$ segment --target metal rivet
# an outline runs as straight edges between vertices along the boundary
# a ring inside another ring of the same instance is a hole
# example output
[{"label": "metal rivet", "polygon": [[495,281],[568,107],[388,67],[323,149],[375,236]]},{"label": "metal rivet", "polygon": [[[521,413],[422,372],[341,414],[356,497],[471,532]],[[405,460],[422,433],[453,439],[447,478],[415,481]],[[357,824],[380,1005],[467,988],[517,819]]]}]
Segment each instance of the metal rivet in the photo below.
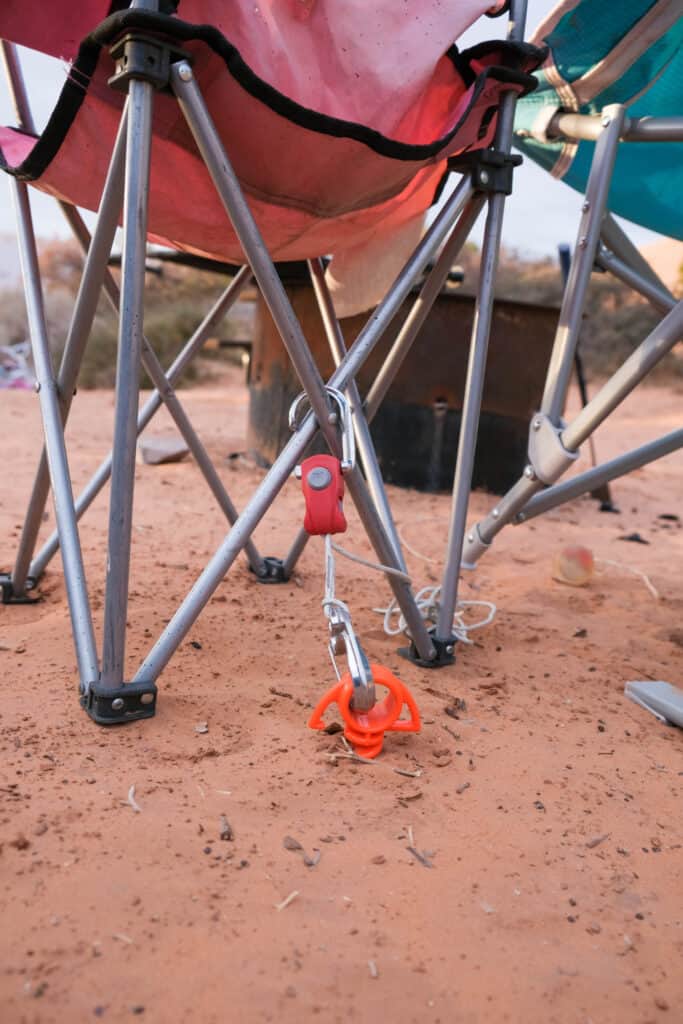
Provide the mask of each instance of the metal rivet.
[{"label": "metal rivet", "polygon": [[319,466],[312,469],[307,476],[307,482],[310,487],[317,491],[323,490],[328,487],[332,480],[332,476],[329,470]]},{"label": "metal rivet", "polygon": [[154,693],[143,693],[140,697],[140,702],[144,705],[151,705],[154,701]]},{"label": "metal rivet", "polygon": [[489,180],[489,173],[485,170],[481,170],[479,177],[481,184],[488,184]]},{"label": "metal rivet", "polygon": [[532,426],[534,431],[536,431],[540,430],[541,426],[541,420],[537,418],[533,421]]},{"label": "metal rivet", "polygon": [[608,115],[604,115],[601,121],[601,125],[606,128],[607,127],[611,124],[611,119]]},{"label": "metal rivet", "polygon": [[528,479],[532,480],[535,479],[535,474],[534,470],[532,466],[529,465],[524,468],[524,476]]},{"label": "metal rivet", "polygon": [[581,210],[582,208],[582,212],[586,213],[590,210],[591,206],[590,202],[587,199],[582,205]]},{"label": "metal rivet", "polygon": [[451,655],[453,654],[454,648],[452,645],[449,645],[445,648],[446,654]]},{"label": "metal rivet", "polygon": [[587,247],[588,241],[586,236],[582,236],[579,240],[578,244],[581,249],[585,249]]},{"label": "metal rivet", "polygon": [[191,67],[187,64],[183,62],[178,69],[178,74],[181,80],[185,82],[191,81],[193,76]]},{"label": "metal rivet", "polygon": [[327,418],[329,423],[333,425],[337,424],[338,420],[338,414],[335,412],[330,412]]},{"label": "metal rivet", "polygon": [[112,700],[112,709],[115,711],[120,711],[125,707],[125,703],[124,699],[119,697]]},{"label": "metal rivet", "polygon": [[40,392],[41,388],[41,385],[39,381],[36,381],[34,385],[34,389],[36,393]]},{"label": "metal rivet", "polygon": [[471,533],[467,535],[467,539],[469,543],[474,543],[474,535]]},{"label": "metal rivet", "polygon": [[498,508],[494,508],[492,512],[492,515],[494,519],[495,519],[499,518],[500,514],[500,512]]}]

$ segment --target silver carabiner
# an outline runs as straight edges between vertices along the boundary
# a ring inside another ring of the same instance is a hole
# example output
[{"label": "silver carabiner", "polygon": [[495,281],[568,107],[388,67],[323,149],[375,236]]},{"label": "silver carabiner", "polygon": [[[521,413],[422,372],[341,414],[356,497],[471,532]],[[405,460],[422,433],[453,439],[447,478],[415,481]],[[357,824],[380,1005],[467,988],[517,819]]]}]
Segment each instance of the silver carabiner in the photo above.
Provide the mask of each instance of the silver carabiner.
[{"label": "silver carabiner", "polygon": [[328,619],[330,636],[328,648],[338,678],[340,675],[335,656],[344,654],[353,684],[353,695],[351,706],[358,711],[370,711],[376,704],[374,681],[368,660],[353,629],[348,609],[344,602],[334,598],[323,600],[324,609]]},{"label": "silver carabiner", "polygon": [[330,638],[328,648],[337,678],[341,677],[336,660],[337,655],[345,655],[354,688],[352,702],[352,707],[358,711],[370,711],[376,703],[374,681],[368,660],[354,631],[348,606],[335,596],[335,564],[331,538],[328,534],[325,539],[325,594],[322,604],[328,622]]},{"label": "silver carabiner", "polygon": [[[356,460],[355,437],[352,419],[352,411],[348,401],[342,392],[332,386],[325,386],[326,392],[336,407],[336,411],[330,412],[330,421],[338,424],[340,429],[342,452],[340,463],[342,473],[346,473],[354,469]],[[310,401],[306,392],[303,392],[296,397],[289,408],[288,421],[290,430],[294,432],[299,428],[302,403]]]}]

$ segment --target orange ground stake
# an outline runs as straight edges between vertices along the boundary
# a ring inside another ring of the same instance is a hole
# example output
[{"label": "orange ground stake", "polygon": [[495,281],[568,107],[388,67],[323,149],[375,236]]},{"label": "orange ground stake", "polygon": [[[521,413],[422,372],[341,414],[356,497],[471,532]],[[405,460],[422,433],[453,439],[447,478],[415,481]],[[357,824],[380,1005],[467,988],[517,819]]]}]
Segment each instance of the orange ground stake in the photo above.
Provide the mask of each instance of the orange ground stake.
[{"label": "orange ground stake", "polygon": [[[324,730],[323,714],[332,702],[338,704],[345,725],[344,735],[359,756],[373,759],[381,752],[385,732],[419,732],[421,727],[420,715],[415,701],[407,687],[384,666],[372,663],[371,670],[375,684],[385,686],[389,692],[383,700],[378,702],[369,712],[356,712],[350,706],[353,695],[353,684],[350,674],[345,674],[338,683],[329,690],[318,703],[308,722],[310,728]],[[404,705],[410,710],[410,719],[398,720]]]}]

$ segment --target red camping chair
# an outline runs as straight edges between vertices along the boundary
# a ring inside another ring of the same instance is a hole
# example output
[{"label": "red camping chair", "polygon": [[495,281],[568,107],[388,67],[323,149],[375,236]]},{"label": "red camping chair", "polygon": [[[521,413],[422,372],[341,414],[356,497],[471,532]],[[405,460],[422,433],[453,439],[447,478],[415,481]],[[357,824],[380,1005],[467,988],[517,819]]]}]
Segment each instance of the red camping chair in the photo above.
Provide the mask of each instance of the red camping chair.
[{"label": "red camping chair", "polygon": [[[57,547],[61,546],[84,707],[97,722],[121,722],[154,714],[157,678],[242,548],[260,580],[286,579],[307,539],[302,533],[283,561],[260,556],[250,536],[319,429],[335,459],[345,453],[345,481],[407,624],[414,659],[428,666],[453,662],[454,631],[429,631],[412,592],[367,427],[480,211],[489,204],[475,332],[472,402],[464,408],[456,486],[469,490],[503,209],[512,179],[511,133],[516,98],[532,88],[542,52],[523,43],[525,2],[513,2],[508,39],[459,52],[454,41],[484,13],[503,13],[507,5],[484,0],[336,3],[331,0],[179,0],[43,4],[6,0],[0,11],[0,37],[18,112],[19,127],[0,130],[0,155],[14,194],[32,344],[45,432],[45,446],[14,567],[2,580],[5,602],[25,599]],[[170,385],[253,273],[301,381],[309,411],[293,417],[293,436],[239,517]],[[124,663],[136,436],[164,400],[232,526],[223,542],[131,680]],[[143,334],[145,248],[148,238],[194,254],[245,265],[166,374]],[[72,495],[63,430],[101,286],[120,310],[115,429],[112,454],[76,503]],[[60,372],[52,372],[26,183],[56,196],[87,253]],[[111,492],[102,659],[96,648],[76,520],[111,474]],[[324,383],[276,271],[275,261],[306,258],[338,369]],[[71,60],[67,81],[44,133],[36,137],[13,44],[24,45]],[[329,572],[327,612],[335,650],[346,644],[357,710],[373,708],[373,674],[352,632],[347,610],[333,597]],[[364,406],[353,379],[432,258],[436,260]],[[377,309],[347,354],[337,320],[338,311],[377,303]],[[34,556],[39,524],[50,485],[55,503],[58,533]],[[118,222],[124,229],[120,294],[106,267]],[[426,230],[425,216],[451,171],[462,177]],[[157,387],[151,401],[138,411],[140,362]],[[75,206],[99,210],[91,241]],[[445,579],[442,599],[452,615],[457,581]],[[364,469],[349,454],[354,432]],[[370,278],[370,288],[359,294],[358,280]]]}]

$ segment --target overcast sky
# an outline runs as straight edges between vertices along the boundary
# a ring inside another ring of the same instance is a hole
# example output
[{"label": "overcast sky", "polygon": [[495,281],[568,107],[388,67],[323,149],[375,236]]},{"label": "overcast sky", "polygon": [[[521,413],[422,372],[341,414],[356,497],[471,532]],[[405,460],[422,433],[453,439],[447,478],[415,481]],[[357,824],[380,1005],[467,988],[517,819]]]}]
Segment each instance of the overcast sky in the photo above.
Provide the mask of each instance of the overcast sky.
[{"label": "overcast sky", "polygon": [[[515,191],[507,204],[503,235],[503,243],[529,255],[555,254],[559,242],[574,242],[576,236],[580,198],[573,190],[557,181],[528,161],[515,174]],[[22,49],[22,64],[38,127],[43,127],[65,78],[65,69],[61,62]],[[69,234],[61,214],[52,200],[32,189],[35,222],[42,237]],[[459,41],[461,45],[469,45],[504,31],[505,18],[492,20],[483,18]],[[14,231],[13,213],[4,175],[0,174],[0,236]],[[555,0],[529,0],[529,25],[532,29],[554,5]],[[0,123],[7,124],[15,123],[4,80],[0,81]],[[652,233],[633,226],[628,232],[638,245],[657,239]]]}]

